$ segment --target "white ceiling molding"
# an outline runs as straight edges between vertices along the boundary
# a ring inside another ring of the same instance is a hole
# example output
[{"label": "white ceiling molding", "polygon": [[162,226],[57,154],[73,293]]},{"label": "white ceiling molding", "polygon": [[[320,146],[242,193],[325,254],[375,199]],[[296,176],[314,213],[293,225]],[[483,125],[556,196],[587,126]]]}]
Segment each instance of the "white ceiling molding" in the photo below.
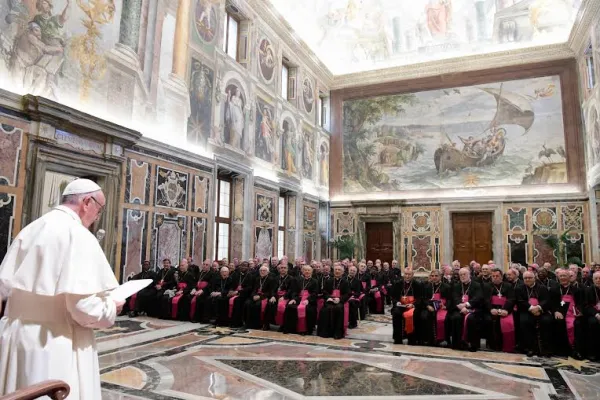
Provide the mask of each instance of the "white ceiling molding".
[{"label": "white ceiling molding", "polygon": [[365,85],[403,80],[463,72],[518,65],[527,64],[543,61],[573,58],[576,54],[565,44],[556,44],[494,53],[441,60],[418,64],[414,64],[379,70],[368,71],[352,74],[335,76],[332,90]]}]

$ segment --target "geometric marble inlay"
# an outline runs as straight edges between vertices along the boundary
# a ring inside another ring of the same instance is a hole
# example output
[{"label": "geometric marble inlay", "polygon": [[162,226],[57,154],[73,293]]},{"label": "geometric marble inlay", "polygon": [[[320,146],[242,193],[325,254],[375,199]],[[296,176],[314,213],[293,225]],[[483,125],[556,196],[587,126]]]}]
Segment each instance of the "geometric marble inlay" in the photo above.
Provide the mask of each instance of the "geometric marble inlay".
[{"label": "geometric marble inlay", "polygon": [[221,359],[220,362],[247,373],[268,381],[304,396],[361,396],[367,393],[370,397],[381,396],[409,396],[476,395],[480,393],[447,384],[443,384],[428,379],[384,369],[353,361],[274,360],[237,360]]}]

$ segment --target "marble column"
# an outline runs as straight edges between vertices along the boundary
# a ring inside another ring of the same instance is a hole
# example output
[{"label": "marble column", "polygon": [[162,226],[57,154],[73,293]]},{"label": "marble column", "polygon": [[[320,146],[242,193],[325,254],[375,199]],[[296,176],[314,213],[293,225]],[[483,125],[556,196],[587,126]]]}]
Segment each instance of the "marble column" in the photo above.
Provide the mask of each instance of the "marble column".
[{"label": "marble column", "polygon": [[190,32],[190,20],[191,0],[179,0],[178,8],[177,10],[176,25],[173,54],[173,66],[172,70],[173,74],[185,81],[186,70],[188,54],[188,44]]},{"label": "marble column", "polygon": [[477,26],[478,40],[483,40],[487,38],[486,28],[487,28],[486,24],[485,7],[485,2],[482,0],[480,0],[475,2],[476,17],[477,21]]},{"label": "marble column", "polygon": [[140,31],[141,15],[143,0],[123,0],[123,4],[121,17],[119,39],[119,43],[130,48],[131,49],[136,52],[138,51]]}]

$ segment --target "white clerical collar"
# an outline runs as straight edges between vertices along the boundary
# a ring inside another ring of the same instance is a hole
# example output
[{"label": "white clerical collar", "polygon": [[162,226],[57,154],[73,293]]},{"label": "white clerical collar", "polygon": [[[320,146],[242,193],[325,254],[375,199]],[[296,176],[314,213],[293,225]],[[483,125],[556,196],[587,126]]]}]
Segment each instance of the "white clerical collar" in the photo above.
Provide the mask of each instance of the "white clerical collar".
[{"label": "white clerical collar", "polygon": [[79,216],[73,210],[68,207],[60,205],[56,207],[53,209],[64,212],[80,223],[82,223],[82,222]]}]

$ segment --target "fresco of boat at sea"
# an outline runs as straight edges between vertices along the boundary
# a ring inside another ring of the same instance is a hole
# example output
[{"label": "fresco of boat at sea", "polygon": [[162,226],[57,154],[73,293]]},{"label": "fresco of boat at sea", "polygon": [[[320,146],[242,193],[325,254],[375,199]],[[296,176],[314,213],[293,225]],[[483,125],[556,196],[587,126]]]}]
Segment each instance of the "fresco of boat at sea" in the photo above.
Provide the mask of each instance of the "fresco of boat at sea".
[{"label": "fresco of boat at sea", "polygon": [[543,184],[566,183],[567,176],[560,82],[558,75],[528,79],[492,83],[475,86],[455,88],[344,101],[344,192],[351,193],[370,191],[392,191]]}]

